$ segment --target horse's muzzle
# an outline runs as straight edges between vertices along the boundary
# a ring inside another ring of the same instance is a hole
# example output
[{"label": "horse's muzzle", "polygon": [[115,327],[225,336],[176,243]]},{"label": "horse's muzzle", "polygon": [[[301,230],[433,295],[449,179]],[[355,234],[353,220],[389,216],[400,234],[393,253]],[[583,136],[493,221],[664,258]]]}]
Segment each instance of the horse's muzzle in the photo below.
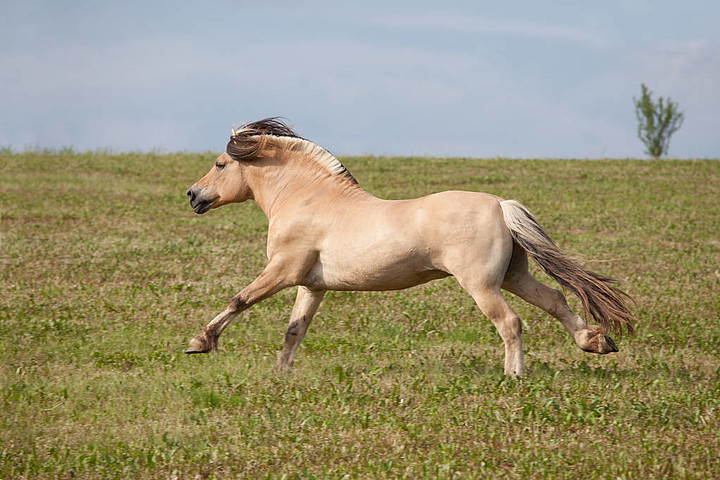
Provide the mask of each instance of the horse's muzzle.
[{"label": "horse's muzzle", "polygon": [[187,195],[191,206],[196,214],[202,214],[206,212],[211,208],[217,197],[210,199],[206,198],[203,194],[202,190],[192,187],[187,191]]}]

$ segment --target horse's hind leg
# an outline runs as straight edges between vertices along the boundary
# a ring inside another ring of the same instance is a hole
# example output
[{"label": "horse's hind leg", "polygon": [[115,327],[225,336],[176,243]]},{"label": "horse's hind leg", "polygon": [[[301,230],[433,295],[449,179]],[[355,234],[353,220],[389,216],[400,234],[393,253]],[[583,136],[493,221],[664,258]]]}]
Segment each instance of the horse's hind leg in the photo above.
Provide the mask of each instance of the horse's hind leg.
[{"label": "horse's hind leg", "polygon": [[499,287],[490,285],[483,282],[472,280],[455,275],[461,285],[473,298],[485,316],[492,321],[504,342],[505,356],[504,373],[509,376],[524,376],[524,354],[522,348],[522,321],[506,302]]},{"label": "horse's hind leg", "polygon": [[293,309],[289,325],[285,334],[283,349],[278,359],[277,368],[281,370],[289,370],[295,357],[298,346],[302,341],[317,310],[324,296],[325,291],[312,291],[300,285]]},{"label": "horse's hind leg", "polygon": [[522,324],[521,320],[504,299],[499,289],[479,289],[470,291],[477,304],[485,315],[492,321],[504,342],[505,353],[504,374],[510,376],[521,376],[525,374],[524,363],[524,354],[522,348]]},{"label": "horse's hind leg", "polygon": [[564,295],[559,291],[549,287],[540,282],[531,275],[528,269],[527,253],[515,244],[512,260],[503,282],[503,288],[517,295],[529,303],[541,308],[560,321],[579,347],[584,351],[602,354],[618,351],[612,339],[596,328],[588,327],[587,323],[578,315],[573,312],[569,306]]}]

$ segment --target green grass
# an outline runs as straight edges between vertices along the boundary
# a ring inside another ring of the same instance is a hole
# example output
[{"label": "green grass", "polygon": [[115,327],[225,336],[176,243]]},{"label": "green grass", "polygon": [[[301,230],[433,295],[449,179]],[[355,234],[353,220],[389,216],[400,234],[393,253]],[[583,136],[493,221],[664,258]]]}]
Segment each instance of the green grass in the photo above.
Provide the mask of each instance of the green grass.
[{"label": "green grass", "polygon": [[621,353],[600,357],[579,352],[557,321],[509,294],[509,300],[524,320],[528,375],[520,381],[504,379],[502,340],[452,278],[396,293],[328,293],[300,351],[292,375],[279,375],[273,370],[295,294],[289,289],[252,308],[222,335],[220,354],[185,356],[185,344],[263,268],[266,221],[255,204],[234,205],[197,217],[188,207],[184,191],[211,166],[214,154],[80,154],[69,151],[14,154],[5,150],[0,157],[0,478],[320,478],[324,479],[423,478],[720,478],[720,417],[720,161],[605,161],[390,158],[342,158],[364,188],[383,198],[407,198],[449,189],[486,191],[526,203],[563,249],[599,261],[592,268],[619,278],[637,303],[638,335],[618,341]]}]

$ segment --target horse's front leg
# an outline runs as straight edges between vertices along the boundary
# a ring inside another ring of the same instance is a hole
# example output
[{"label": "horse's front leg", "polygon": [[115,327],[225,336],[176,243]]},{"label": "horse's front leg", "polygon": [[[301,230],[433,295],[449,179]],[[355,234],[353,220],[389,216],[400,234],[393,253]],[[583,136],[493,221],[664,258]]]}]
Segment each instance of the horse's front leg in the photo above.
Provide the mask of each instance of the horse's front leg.
[{"label": "horse's front leg", "polygon": [[325,290],[315,291],[311,290],[303,286],[300,286],[287,330],[284,339],[284,347],[278,359],[277,366],[278,370],[289,370],[295,357],[298,346],[302,341],[315,314],[325,294]]},{"label": "horse's front leg", "polygon": [[302,274],[302,266],[295,268],[285,262],[277,261],[271,262],[262,273],[244,289],[232,298],[228,306],[205,327],[202,333],[191,340],[188,348],[185,353],[205,353],[218,349],[218,338],[229,324],[242,312],[257,303],[271,296],[284,288],[297,284],[298,280]]}]

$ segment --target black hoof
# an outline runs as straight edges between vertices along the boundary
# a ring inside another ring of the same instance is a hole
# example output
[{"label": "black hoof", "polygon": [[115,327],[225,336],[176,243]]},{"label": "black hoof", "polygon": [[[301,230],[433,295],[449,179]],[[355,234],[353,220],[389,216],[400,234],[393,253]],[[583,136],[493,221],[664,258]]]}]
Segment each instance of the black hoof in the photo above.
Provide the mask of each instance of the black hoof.
[{"label": "black hoof", "polygon": [[608,346],[610,348],[610,352],[619,352],[619,350],[615,343],[614,342],[609,336],[605,336],[605,339]]}]

